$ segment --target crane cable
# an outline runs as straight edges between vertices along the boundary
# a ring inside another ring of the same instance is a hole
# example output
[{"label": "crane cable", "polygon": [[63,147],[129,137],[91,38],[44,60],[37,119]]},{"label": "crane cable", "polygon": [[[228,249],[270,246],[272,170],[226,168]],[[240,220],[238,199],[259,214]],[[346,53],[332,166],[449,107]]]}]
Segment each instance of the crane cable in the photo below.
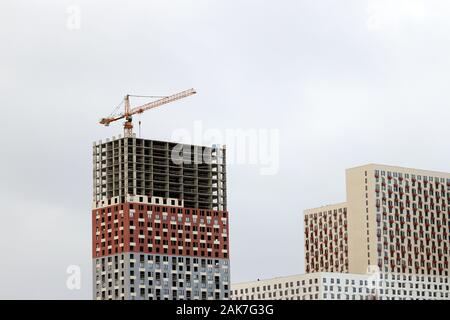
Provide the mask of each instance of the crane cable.
[{"label": "crane cable", "polygon": [[[127,95],[130,97],[150,98],[166,98],[169,96],[156,96],[138,95]],[[123,105],[124,101],[123,99],[113,110],[109,116],[109,117],[113,117],[122,105]]]},{"label": "crane cable", "polygon": [[113,110],[109,116],[109,117],[113,117],[122,105],[123,105],[124,101],[122,100]]},{"label": "crane cable", "polygon": [[139,139],[141,136],[141,114],[138,114],[139,120],[138,122],[139,126]]}]

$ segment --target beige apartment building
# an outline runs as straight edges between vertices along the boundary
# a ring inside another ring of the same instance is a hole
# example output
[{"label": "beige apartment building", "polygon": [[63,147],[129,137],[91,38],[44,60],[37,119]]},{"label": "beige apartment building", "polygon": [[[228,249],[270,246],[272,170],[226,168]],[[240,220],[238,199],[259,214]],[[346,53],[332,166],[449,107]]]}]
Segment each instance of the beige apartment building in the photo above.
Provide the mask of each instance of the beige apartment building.
[{"label": "beige apartment building", "polygon": [[329,272],[348,272],[348,237],[347,230],[348,224],[346,203],[342,203],[318,208],[305,210],[304,214],[305,252],[305,265],[306,273],[326,271]]},{"label": "beige apartment building", "polygon": [[450,173],[446,173],[374,164],[364,165],[346,170],[347,202],[304,210],[304,220],[305,274],[232,284],[230,297],[234,300],[270,300],[274,299],[293,300],[408,300],[412,299],[441,300],[450,300],[449,253],[450,207]]},{"label": "beige apartment building", "polygon": [[375,164],[364,165],[346,170],[346,185],[347,199],[345,203],[304,211],[305,231],[305,267],[308,272],[347,272],[355,274],[364,274],[370,269],[378,268],[382,272],[439,276],[449,276],[449,262],[450,196],[450,174],[446,173]]}]

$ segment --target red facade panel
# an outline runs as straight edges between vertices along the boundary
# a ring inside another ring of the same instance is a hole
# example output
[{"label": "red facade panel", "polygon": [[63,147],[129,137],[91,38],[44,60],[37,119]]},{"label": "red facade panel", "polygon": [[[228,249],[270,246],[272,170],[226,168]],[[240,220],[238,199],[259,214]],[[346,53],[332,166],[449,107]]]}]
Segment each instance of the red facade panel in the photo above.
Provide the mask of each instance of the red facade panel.
[{"label": "red facade panel", "polygon": [[[229,238],[228,215],[227,211],[221,211],[201,209],[195,209],[136,203],[125,203],[92,210],[92,254],[94,258],[125,252],[138,252],[156,254],[195,256],[209,258],[229,258]],[[130,209],[134,212],[131,216]],[[227,250],[226,254],[221,250]],[[136,245],[131,246],[132,242]],[[195,247],[199,249],[194,251]]]}]

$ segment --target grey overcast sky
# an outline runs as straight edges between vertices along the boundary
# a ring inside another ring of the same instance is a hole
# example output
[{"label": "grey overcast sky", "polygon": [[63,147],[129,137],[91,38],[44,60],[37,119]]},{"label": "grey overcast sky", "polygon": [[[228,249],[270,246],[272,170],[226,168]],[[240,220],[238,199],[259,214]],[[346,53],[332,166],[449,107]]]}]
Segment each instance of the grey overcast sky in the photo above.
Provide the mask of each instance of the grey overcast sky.
[{"label": "grey overcast sky", "polygon": [[[228,167],[228,189],[231,226],[231,255],[232,283],[304,272],[303,259],[302,210],[345,200],[345,168],[373,162],[450,172],[449,124],[450,30],[450,2],[446,0],[322,0],[240,1],[204,0],[119,1],[7,0],[0,3],[0,102],[2,113],[0,129],[0,191],[2,202],[0,229],[0,298],[91,299],[91,142],[122,133],[119,122],[106,129],[97,124],[99,117],[108,115],[126,94],[165,95],[193,87],[199,91],[197,95],[142,115],[142,137],[169,140],[176,129],[192,130],[198,120],[205,129],[279,130],[280,144],[273,150],[279,157],[279,169],[276,175],[261,175],[257,164],[235,164]],[[81,290],[68,290],[66,268],[70,265],[81,266]]]}]

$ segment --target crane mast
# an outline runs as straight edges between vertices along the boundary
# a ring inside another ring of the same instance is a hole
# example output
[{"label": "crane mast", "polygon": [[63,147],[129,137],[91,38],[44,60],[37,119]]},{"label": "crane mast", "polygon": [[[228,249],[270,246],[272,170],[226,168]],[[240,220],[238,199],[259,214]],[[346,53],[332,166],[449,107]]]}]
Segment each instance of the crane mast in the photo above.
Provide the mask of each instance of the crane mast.
[{"label": "crane mast", "polygon": [[126,95],[124,99],[125,118],[124,127],[124,136],[127,137],[131,137],[132,135],[133,124],[132,123],[132,117],[130,113],[130,106],[129,95]]}]

